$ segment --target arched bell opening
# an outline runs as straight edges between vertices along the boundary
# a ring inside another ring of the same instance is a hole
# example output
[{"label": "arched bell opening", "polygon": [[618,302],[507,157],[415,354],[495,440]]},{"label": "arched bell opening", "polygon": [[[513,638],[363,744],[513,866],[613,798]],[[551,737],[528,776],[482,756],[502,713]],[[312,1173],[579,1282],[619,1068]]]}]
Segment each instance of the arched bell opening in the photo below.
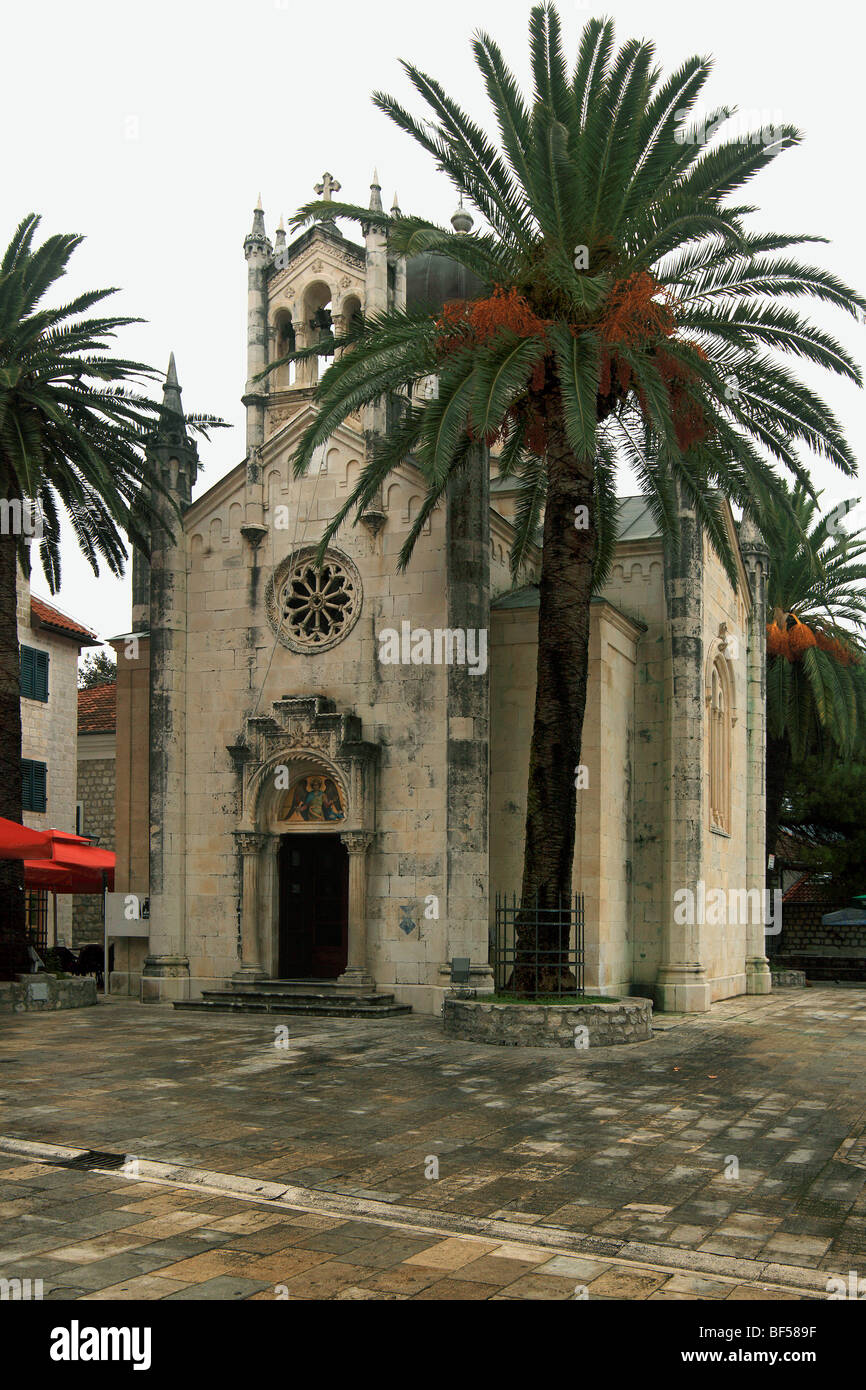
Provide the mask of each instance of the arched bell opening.
[{"label": "arched bell opening", "polygon": [[[330,288],[325,282],[317,281],[307,287],[304,293],[304,324],[309,347],[320,342],[326,343],[333,340],[332,293]],[[313,358],[308,362],[308,385],[315,385],[330,365],[330,355]]]},{"label": "arched bell opening", "polygon": [[[274,321],[274,360],[278,360],[296,350],[296,336],[291,314],[287,308],[278,312]],[[288,390],[296,384],[296,363],[288,363],[276,369],[273,375],[273,386],[275,390]]]}]

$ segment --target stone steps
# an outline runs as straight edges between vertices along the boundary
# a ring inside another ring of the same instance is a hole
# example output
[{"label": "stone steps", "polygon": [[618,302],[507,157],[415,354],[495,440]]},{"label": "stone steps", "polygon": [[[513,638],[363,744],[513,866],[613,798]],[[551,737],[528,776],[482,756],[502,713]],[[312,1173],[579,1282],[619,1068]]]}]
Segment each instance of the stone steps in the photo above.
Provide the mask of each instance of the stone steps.
[{"label": "stone steps", "polygon": [[374,989],[342,990],[327,982],[307,981],[268,981],[255,984],[242,984],[222,990],[205,990],[199,999],[173,1002],[175,1009],[203,1012],[226,1012],[236,1014],[272,1014],[326,1017],[390,1017],[412,1013],[411,1005],[396,1003],[393,993],[378,993]]}]

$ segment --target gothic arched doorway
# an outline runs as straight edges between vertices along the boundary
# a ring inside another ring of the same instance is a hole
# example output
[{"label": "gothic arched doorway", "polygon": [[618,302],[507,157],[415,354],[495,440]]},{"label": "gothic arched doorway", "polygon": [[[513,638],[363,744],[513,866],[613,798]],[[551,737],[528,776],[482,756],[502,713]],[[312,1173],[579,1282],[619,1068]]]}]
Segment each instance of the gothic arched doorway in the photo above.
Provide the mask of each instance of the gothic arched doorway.
[{"label": "gothic arched doorway", "polygon": [[349,856],[339,834],[318,832],[305,833],[294,832],[282,835],[278,857],[279,906],[278,973],[280,979],[335,979],[347,969],[348,947]]}]

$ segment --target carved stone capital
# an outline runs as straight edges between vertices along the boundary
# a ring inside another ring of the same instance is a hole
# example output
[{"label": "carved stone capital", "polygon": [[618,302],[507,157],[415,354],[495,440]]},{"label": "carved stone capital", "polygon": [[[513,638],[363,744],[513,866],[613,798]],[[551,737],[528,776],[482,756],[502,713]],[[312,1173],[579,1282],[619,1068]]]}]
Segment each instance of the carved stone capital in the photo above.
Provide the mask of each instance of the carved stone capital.
[{"label": "carved stone capital", "polygon": [[234,831],[234,836],[236,847],[243,856],[258,854],[263,850],[270,837],[261,832]]},{"label": "carved stone capital", "polygon": [[341,833],[340,838],[350,855],[362,855],[366,853],[373,841],[373,833],[365,831],[349,831]]}]

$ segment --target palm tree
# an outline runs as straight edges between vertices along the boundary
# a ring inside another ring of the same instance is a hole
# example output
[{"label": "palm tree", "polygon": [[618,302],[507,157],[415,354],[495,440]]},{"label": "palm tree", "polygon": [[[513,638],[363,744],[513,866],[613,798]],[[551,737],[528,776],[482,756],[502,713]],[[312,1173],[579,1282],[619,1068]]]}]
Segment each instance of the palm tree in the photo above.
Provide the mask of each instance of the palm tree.
[{"label": "palm tree", "polygon": [[[281,360],[335,354],[317,389],[317,415],[298,444],[293,469],[302,476],[315,450],[349,414],[387,394],[403,399],[402,419],[388,437],[372,446],[356,488],[325,531],[323,548],[351,512],[364,510],[394,466],[409,456],[422,472],[428,492],[399,558],[404,567],[432,510],[479,444],[499,442],[500,469],[520,477],[523,501],[511,563],[519,564],[543,512],[536,700],[529,770],[522,902],[551,908],[571,894],[575,825],[575,767],[579,762],[586,692],[590,598],[607,573],[616,536],[615,470],[618,459],[631,464],[669,546],[677,545],[682,502],[691,507],[736,582],[721,515],[723,496],[750,510],[776,494],[778,465],[809,485],[797,446],[822,454],[848,475],[856,470],[851,450],[830,410],[780,359],[798,356],[859,383],[858,369],[842,346],[780,300],[811,295],[855,315],[865,302],[830,273],[792,258],[793,245],[821,238],[756,232],[747,228],[749,209],[731,199],[746,182],[801,137],[790,125],[774,129],[772,141],[703,142],[704,124],[685,125],[710,72],[709,61],[694,56],[663,81],[650,43],[631,40],[615,53],[613,23],[592,19],[583,30],[575,67],[567,71],[556,10],[548,3],[532,8],[529,27],[534,90],[525,97],[492,37],[478,34],[472,45],[500,134],[498,147],[433,78],[407,62],[402,66],[432,114],[418,119],[387,94],[375,94],[373,102],[421,147],[485,221],[480,232],[452,232],[418,217],[391,216],[347,203],[316,202],[299,209],[294,226],[320,216],[343,217],[386,230],[392,254],[443,253],[475,274],[485,286],[478,298],[439,309],[371,313],[344,333]],[[438,398],[425,401],[416,388],[429,375],[438,376]]]},{"label": "palm tree", "polygon": [[[17,565],[29,574],[28,536],[41,533],[38,555],[52,594],[59,587],[61,575],[59,540],[60,509],[66,513],[80,548],[96,574],[101,560],[115,576],[124,573],[127,539],[147,552],[150,527],[165,523],[165,508],[152,505],[153,492],[168,496],[145,464],[144,449],[162,415],[163,406],[139,393],[143,382],[158,375],[143,364],[107,354],[107,343],[123,325],[141,321],[125,317],[88,316],[87,312],[115,291],[109,289],[87,292],[56,308],[41,307],[46,295],[56,287],[82,237],[56,234],[33,246],[40,219],[32,213],[19,224],[0,264],[0,707],[0,817],[22,821],[20,670],[16,615]],[[0,861],[0,979],[20,967],[24,928],[23,869],[18,861]],[[193,429],[222,423],[209,417],[192,417]]]},{"label": "palm tree", "polygon": [[[843,517],[858,504],[856,499],[847,500],[822,517],[817,500],[798,484],[790,495],[790,506],[775,502],[761,521],[772,554],[768,583],[768,648],[766,781],[767,793],[767,851],[773,854],[789,774],[817,751],[847,759],[866,753],[866,591],[866,537],[849,534],[842,525]],[[798,525],[789,524],[791,511]]]}]

